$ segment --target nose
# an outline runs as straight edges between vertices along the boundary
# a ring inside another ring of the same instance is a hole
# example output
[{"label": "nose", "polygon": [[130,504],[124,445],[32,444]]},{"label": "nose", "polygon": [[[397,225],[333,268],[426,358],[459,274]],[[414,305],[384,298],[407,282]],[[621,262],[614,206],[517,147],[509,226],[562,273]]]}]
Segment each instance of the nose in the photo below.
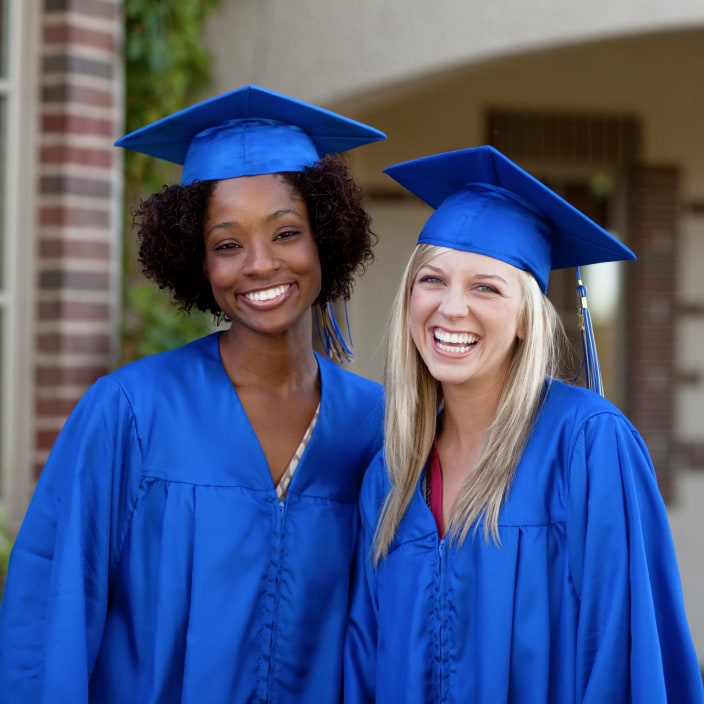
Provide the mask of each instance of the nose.
[{"label": "nose", "polygon": [[454,319],[466,316],[469,312],[469,301],[463,288],[459,286],[449,286],[445,292],[438,308],[440,313],[450,319]]},{"label": "nose", "polygon": [[246,248],[245,253],[245,272],[253,276],[264,276],[276,270],[280,267],[280,261],[276,256],[271,243],[258,241],[250,243]]}]

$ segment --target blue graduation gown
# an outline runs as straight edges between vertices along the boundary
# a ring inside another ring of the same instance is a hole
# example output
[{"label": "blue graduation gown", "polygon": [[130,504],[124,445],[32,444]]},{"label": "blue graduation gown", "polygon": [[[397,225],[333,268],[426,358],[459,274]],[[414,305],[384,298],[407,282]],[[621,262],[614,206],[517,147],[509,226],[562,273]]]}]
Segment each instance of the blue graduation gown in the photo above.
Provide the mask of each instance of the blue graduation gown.
[{"label": "blue graduation gown", "polygon": [[637,431],[615,407],[592,392],[555,382],[551,387],[531,435],[499,519],[501,546],[485,542],[481,529],[460,547],[449,539],[439,540],[436,525],[419,487],[386,557],[373,569],[368,558],[379,510],[390,485],[381,454],[374,460],[365,478],[360,499],[362,529],[345,654],[345,701],[420,704],[454,702],[472,704],[539,704],[702,703],[702,680],[686,619],[675,554],[666,514],[647,449]]},{"label": "blue graduation gown", "polygon": [[178,702],[332,702],[340,699],[342,656],[351,566],[358,527],[357,500],[363,472],[381,445],[382,388],[318,356],[322,390],[319,420],[282,503],[278,500],[265,457],[220,359],[217,333],[179,349],[139,361],[99,380],[84,396],[62,430],[41,477],[14,547],[0,617],[0,701],[15,704],[50,704]]}]

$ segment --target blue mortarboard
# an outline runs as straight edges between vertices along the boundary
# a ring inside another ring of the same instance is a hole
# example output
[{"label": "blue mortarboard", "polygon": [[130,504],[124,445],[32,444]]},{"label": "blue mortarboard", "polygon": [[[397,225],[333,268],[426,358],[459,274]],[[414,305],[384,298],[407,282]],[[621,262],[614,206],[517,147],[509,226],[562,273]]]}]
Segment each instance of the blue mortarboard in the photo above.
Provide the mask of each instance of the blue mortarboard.
[{"label": "blue mortarboard", "polygon": [[301,171],[315,163],[326,154],[339,153],[386,138],[383,132],[330,111],[254,85],[249,85],[196,104],[152,123],[118,139],[115,145],[183,165],[181,184],[187,185],[200,180],[215,180],[272,173]]},{"label": "blue mortarboard", "polygon": [[491,146],[481,146],[421,158],[387,167],[384,171],[412,193],[436,209],[421,231],[419,242],[479,253],[505,261],[534,275],[542,290],[546,292],[550,270],[611,261],[636,259],[634,253],[602,228],[550,189]]},{"label": "blue mortarboard", "polygon": [[604,262],[635,259],[634,253],[606,231],[550,189],[491,146],[481,146],[417,159],[388,167],[384,172],[435,209],[420,233],[418,242],[478,253],[501,260],[533,274],[542,290],[546,294],[550,269],[577,267],[580,326],[582,334],[586,386],[603,395],[603,388],[590,314],[587,306],[586,291],[579,274],[579,266]]}]

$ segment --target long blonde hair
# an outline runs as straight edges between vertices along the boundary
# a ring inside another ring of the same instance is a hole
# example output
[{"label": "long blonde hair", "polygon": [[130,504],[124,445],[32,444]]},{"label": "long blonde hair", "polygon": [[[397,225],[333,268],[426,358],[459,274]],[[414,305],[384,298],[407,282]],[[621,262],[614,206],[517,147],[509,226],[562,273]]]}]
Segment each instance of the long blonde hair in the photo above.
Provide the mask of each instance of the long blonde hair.
[{"label": "long blonde hair", "polygon": [[[485,540],[492,538],[499,544],[498,515],[508,492],[542,398],[545,381],[557,375],[562,352],[567,346],[564,328],[551,302],[544,296],[532,275],[519,270],[523,302],[519,324],[525,331],[525,338],[518,342],[500,397],[495,417],[488,431],[479,457],[453,508],[448,534],[462,543],[472,528],[476,531],[483,519]],[[376,562],[385,556],[415,491],[431,450],[436,430],[437,414],[443,402],[441,385],[430,375],[412,340],[409,325],[409,312],[412,287],[419,269],[430,259],[447,249],[429,245],[418,245],[410,258],[392,307],[387,344],[384,380],[386,389],[385,434],[385,459],[392,486],[384,504],[376,532],[374,558]]]}]

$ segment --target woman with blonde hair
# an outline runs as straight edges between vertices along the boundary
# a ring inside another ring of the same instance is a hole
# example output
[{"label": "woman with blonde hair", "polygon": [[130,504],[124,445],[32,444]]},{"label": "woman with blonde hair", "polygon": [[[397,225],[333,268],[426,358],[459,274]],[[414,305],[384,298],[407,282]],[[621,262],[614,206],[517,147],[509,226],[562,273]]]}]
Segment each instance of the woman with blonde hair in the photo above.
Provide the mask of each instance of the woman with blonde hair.
[{"label": "woman with blonde hair", "polygon": [[367,471],[360,499],[362,530],[345,654],[345,685],[347,702],[465,702],[474,704],[602,702],[702,702],[702,681],[686,619],[673,542],[646,445],[625,416],[600,395],[601,385],[585,300],[581,300],[589,389],[557,380],[566,335],[546,293],[549,270],[635,257],[630,250],[496,150],[482,147],[428,157],[390,167],[386,172],[436,209],[425,224],[405,273],[393,308],[387,348],[385,446]]}]

